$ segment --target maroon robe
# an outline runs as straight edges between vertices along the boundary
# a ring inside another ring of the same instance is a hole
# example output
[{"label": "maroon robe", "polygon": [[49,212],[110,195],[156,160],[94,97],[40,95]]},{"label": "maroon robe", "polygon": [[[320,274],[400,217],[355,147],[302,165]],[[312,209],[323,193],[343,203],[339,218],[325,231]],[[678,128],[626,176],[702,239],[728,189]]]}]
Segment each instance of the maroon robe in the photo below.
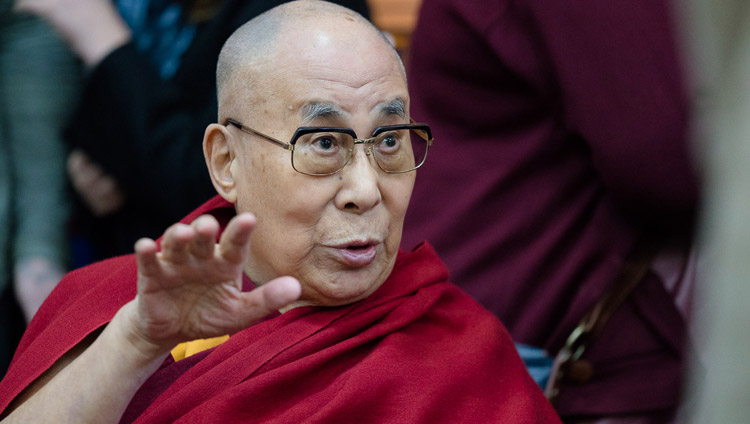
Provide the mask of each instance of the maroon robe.
[{"label": "maroon robe", "polygon": [[[449,272],[426,243],[411,253],[400,252],[391,275],[379,289],[363,301],[340,307],[299,307],[238,332],[222,345],[176,363],[169,360],[141,387],[122,419],[138,423],[193,422],[402,422],[406,423],[469,422],[547,423],[560,421],[526,372],[504,327],[496,318],[447,280]],[[136,295],[136,266],[133,254],[101,262],[69,274],[46,302],[24,336],[6,378],[0,384],[0,411],[4,410],[20,392],[88,334],[107,323],[120,307]],[[212,212],[224,223],[234,212],[230,205],[215,198],[185,219],[186,223],[202,213]]]},{"label": "maroon robe", "polygon": [[[409,248],[426,239],[451,269],[452,280],[500,318],[516,340],[556,353],[579,321],[615,281],[638,237],[665,232],[676,238],[668,248],[681,255],[687,250],[699,191],[688,145],[688,100],[670,0],[599,1],[595,0],[494,0],[483,2],[456,0],[424,0],[410,49],[411,57],[407,68],[413,119],[430,124],[436,141],[418,175],[404,227],[403,247]],[[679,404],[684,347],[685,321],[659,273],[650,271],[584,355],[595,367],[587,384],[564,383],[558,410],[565,416],[647,413],[673,409]]]}]

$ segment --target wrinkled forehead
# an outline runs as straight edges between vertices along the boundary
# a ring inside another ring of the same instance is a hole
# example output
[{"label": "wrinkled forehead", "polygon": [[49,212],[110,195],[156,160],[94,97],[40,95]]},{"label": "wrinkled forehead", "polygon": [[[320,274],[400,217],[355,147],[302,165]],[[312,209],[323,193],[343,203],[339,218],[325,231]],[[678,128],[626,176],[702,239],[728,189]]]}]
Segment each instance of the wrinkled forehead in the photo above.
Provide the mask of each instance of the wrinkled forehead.
[{"label": "wrinkled forehead", "polygon": [[282,35],[272,55],[271,69],[264,74],[266,95],[270,99],[284,102],[283,107],[303,118],[306,123],[318,117],[330,118],[347,116],[364,110],[371,114],[388,114],[406,117],[408,113],[408,92],[403,68],[394,51],[380,36],[369,27],[345,23],[341,26],[322,30],[318,28],[298,28]]},{"label": "wrinkled forehead", "polygon": [[[289,118],[290,112],[308,122],[311,117],[331,117],[357,113],[367,110],[370,114],[388,113],[400,116],[408,115],[409,101],[404,68],[395,50],[371,24],[351,16],[336,15],[284,20],[273,27],[272,41],[250,61],[235,69],[231,93],[221,100],[233,100],[219,106],[229,114],[239,114],[247,118],[272,117],[280,111]],[[236,109],[232,105],[241,107]]]}]

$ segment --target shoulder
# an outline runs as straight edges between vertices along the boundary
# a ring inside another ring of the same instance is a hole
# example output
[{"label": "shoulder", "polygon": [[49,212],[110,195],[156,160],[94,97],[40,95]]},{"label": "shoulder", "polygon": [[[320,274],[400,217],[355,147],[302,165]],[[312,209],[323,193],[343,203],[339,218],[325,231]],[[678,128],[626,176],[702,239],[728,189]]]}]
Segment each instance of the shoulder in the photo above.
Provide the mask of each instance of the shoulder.
[{"label": "shoulder", "polygon": [[408,398],[408,407],[404,413],[411,414],[410,422],[504,422],[512,416],[519,422],[559,422],[540,389],[530,377],[516,350],[511,336],[499,320],[455,285],[447,281],[441,281],[421,288],[411,296],[400,299],[400,305],[378,322],[378,326],[397,323],[397,327],[382,337],[357,367],[358,372],[350,375],[349,384],[367,384],[368,390],[378,394],[379,399],[396,406]]},{"label": "shoulder", "polygon": [[63,278],[40,310],[40,319],[54,315],[69,308],[73,304],[83,301],[89,296],[94,295],[99,291],[109,293],[112,298],[120,298],[126,294],[134,296],[135,292],[135,278],[137,274],[135,255],[129,254],[101,261],[72,271]]},{"label": "shoulder", "polygon": [[41,307],[29,325],[18,349],[19,353],[24,351],[32,342],[45,333],[55,333],[58,326],[66,326],[66,332],[74,332],[86,328],[93,330],[109,320],[119,307],[135,297],[137,270],[135,256],[131,254],[98,262],[70,272],[63,278]]},{"label": "shoulder", "polygon": [[18,347],[8,372],[0,384],[0,411],[4,408],[25,389],[33,390],[44,385],[47,379],[63,368],[89,344],[95,332],[109,321],[120,307],[135,297],[137,272],[134,255],[126,255],[103,261],[73,271],[64,277],[33,318]]},{"label": "shoulder", "polygon": [[460,340],[466,343],[482,345],[483,349],[506,350],[515,354],[513,342],[508,332],[498,318],[487,310],[460,288],[449,281],[449,271],[431,246],[425,242],[410,252],[401,252],[390,278],[381,288],[386,296],[391,295],[399,300],[399,306],[393,310],[392,316],[402,314],[409,317],[408,334],[418,343],[413,347],[419,351],[420,346],[445,344],[446,350],[443,354],[462,350],[453,344]]}]

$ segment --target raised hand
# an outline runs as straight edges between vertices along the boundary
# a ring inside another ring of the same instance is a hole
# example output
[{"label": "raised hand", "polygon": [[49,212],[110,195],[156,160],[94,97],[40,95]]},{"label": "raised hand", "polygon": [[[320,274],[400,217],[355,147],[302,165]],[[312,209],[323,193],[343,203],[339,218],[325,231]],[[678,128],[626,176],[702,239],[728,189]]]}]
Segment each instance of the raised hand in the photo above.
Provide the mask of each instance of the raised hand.
[{"label": "raised hand", "polygon": [[296,300],[300,294],[299,282],[291,277],[279,277],[250,292],[242,292],[242,268],[249,253],[250,235],[255,223],[254,215],[245,213],[234,217],[222,234],[219,243],[215,242],[219,229],[217,221],[212,216],[201,216],[190,225],[176,224],[169,228],[162,239],[161,252],[157,252],[157,244],[151,239],[140,239],[135,246],[138,265],[138,294],[135,301],[136,309],[132,323],[137,332],[145,339],[156,345],[169,349],[179,342],[234,333],[246,327],[274,310],[281,308]]},{"label": "raised hand", "polygon": [[120,210],[126,202],[126,194],[121,190],[117,181],[80,149],[74,149],[69,155],[67,163],[68,174],[73,187],[95,216],[102,217]]}]

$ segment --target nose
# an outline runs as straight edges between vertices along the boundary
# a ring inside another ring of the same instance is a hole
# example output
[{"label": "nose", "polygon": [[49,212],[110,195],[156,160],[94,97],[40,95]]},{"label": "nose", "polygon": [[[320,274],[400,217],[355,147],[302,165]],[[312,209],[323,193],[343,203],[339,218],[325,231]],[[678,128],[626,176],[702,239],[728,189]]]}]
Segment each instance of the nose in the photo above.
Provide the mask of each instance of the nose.
[{"label": "nose", "polygon": [[382,200],[379,184],[379,171],[370,151],[368,145],[362,145],[361,148],[355,147],[352,157],[347,165],[336,176],[341,180],[341,187],[336,196],[335,200],[336,206],[340,209],[354,213],[362,214],[378,205]]}]

